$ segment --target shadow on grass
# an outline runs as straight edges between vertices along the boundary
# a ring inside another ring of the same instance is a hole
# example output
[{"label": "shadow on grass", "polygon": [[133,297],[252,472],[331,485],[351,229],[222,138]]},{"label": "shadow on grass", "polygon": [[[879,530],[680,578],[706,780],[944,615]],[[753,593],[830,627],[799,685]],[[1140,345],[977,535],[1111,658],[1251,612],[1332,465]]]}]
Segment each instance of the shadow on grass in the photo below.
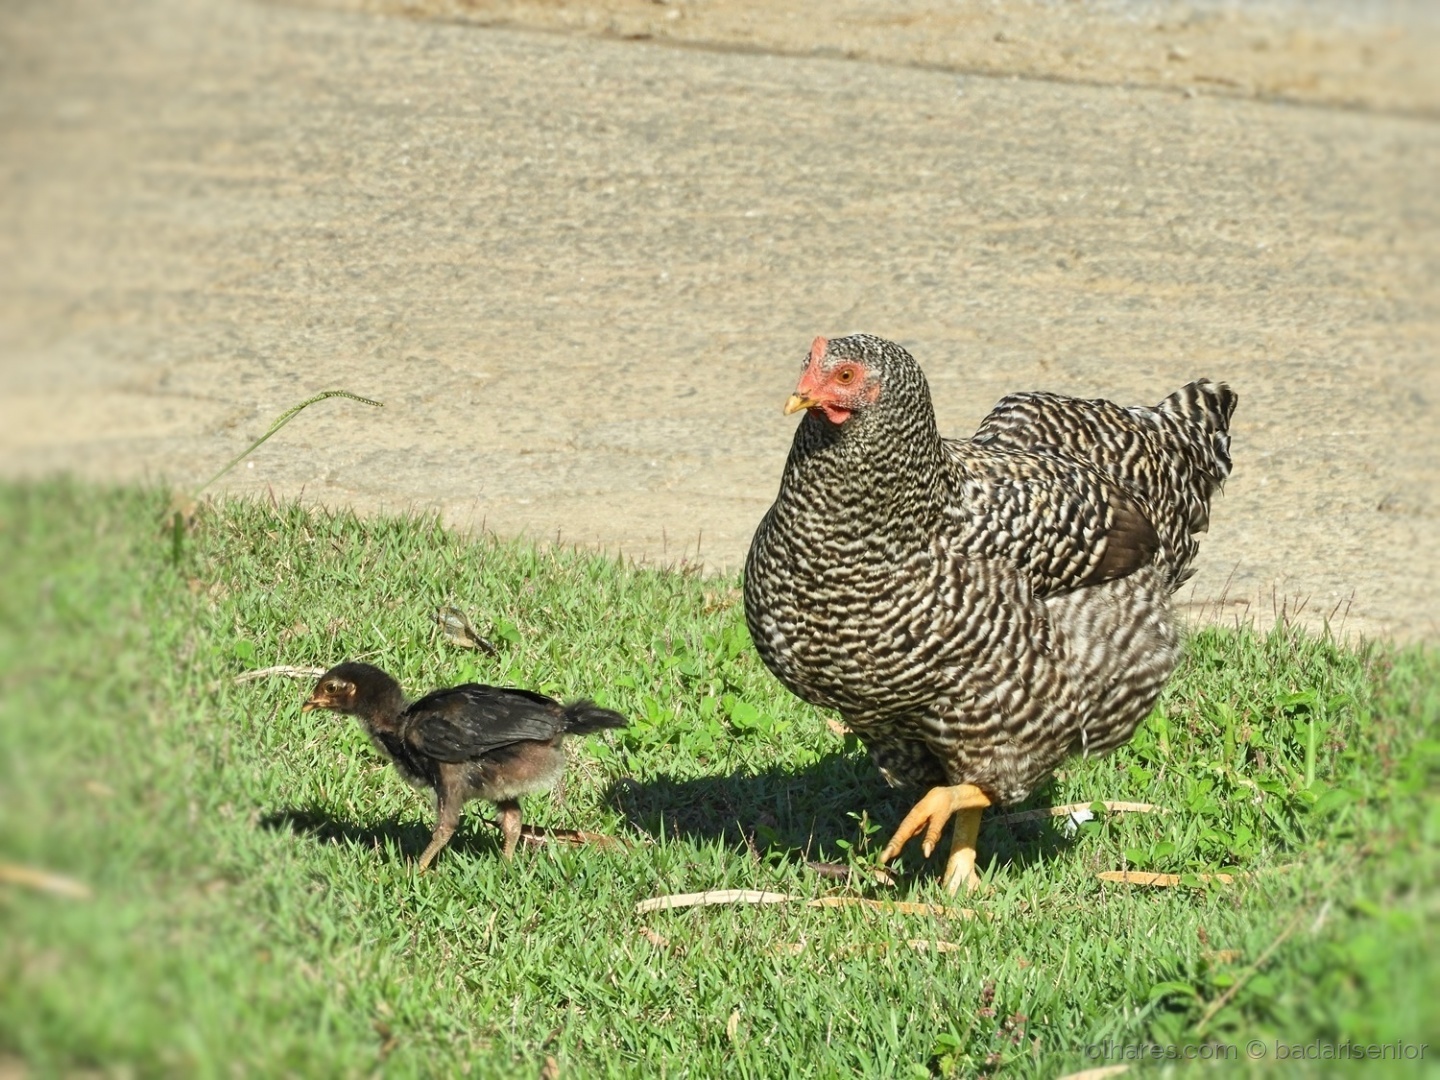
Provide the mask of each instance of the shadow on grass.
[{"label": "shadow on grass", "polygon": [[[868,759],[834,752],[802,770],[774,768],[760,772],[679,779],[663,775],[641,782],[626,778],[611,785],[607,798],[635,830],[657,837],[680,838],[694,843],[719,841],[727,846],[750,850],[766,860],[845,861],[848,857],[844,842],[863,860],[872,861],[921,792],[888,788]],[[997,870],[1051,859],[1072,845],[1053,821],[990,824],[987,815],[979,843],[981,867],[994,863]],[[1016,809],[1050,806],[1049,784]],[[949,839],[926,864],[930,873],[942,870]],[[906,847],[908,871],[920,866],[918,842]]]},{"label": "shadow on grass", "polygon": [[[403,822],[391,817],[372,826],[364,826],[338,818],[323,809],[314,806],[279,810],[263,816],[258,823],[260,828],[275,831],[286,831],[313,839],[318,843],[369,849],[385,861],[410,861],[418,858],[428,844],[432,835],[430,827],[418,821]],[[496,831],[478,816],[472,820],[466,819],[447,846],[447,851],[469,851],[498,854],[500,842]]]}]

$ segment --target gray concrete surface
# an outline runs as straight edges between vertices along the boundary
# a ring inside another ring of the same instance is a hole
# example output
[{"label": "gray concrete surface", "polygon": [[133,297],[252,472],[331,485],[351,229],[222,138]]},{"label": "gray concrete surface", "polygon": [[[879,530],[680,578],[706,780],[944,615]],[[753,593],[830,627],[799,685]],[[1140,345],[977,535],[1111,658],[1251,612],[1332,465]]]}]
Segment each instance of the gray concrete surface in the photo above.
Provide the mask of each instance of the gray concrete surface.
[{"label": "gray concrete surface", "polygon": [[1057,81],[981,77],[845,59],[688,48],[229,0],[18,0],[0,18],[0,464],[9,477],[56,472],[196,484],[308,393],[337,386],[384,400],[383,412],[333,400],[304,413],[220,487],[362,508],[436,507],[453,523],[733,568],[776,485],[794,422],[779,413],[812,335],[864,330],[900,339],[928,370],[943,430],[963,434],[1004,391],[1029,387],[1148,403],[1196,375],[1228,380],[1239,390],[1234,477],[1219,504],[1188,603],[1202,618],[1272,617],[1273,606],[1303,600],[1307,616],[1347,610],[1346,631],[1437,637],[1437,405],[1440,383],[1440,123],[1424,117]]},{"label": "gray concrete surface", "polygon": [[291,0],[319,7],[454,21],[474,26],[533,29],[678,46],[753,51],[800,57],[831,56],[937,71],[1046,80],[1083,85],[1163,88],[1192,94],[1355,108],[1440,119],[1440,6],[1429,0],[827,0],[511,0]]}]

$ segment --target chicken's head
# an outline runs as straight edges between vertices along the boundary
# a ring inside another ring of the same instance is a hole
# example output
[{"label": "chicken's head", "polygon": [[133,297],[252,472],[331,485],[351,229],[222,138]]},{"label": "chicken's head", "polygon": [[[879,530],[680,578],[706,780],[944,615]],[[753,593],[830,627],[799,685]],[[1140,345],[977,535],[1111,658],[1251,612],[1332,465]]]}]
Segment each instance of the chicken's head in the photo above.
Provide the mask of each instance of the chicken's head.
[{"label": "chicken's head", "polygon": [[357,714],[375,701],[388,699],[399,687],[386,672],[367,664],[358,662],[345,662],[334,667],[320,676],[309,698],[302,706],[302,712],[320,709],[349,714]]},{"label": "chicken's head", "polygon": [[311,695],[302,706],[302,712],[320,709],[343,712],[354,705],[357,695],[357,688],[354,682],[334,674],[333,669],[320,678]]},{"label": "chicken's head", "polygon": [[832,343],[823,337],[815,337],[805,368],[795,391],[783,408],[786,416],[804,408],[836,425],[844,424],[854,413],[876,403],[881,391],[880,371],[851,349],[843,348],[844,344],[855,340],[848,338]]}]

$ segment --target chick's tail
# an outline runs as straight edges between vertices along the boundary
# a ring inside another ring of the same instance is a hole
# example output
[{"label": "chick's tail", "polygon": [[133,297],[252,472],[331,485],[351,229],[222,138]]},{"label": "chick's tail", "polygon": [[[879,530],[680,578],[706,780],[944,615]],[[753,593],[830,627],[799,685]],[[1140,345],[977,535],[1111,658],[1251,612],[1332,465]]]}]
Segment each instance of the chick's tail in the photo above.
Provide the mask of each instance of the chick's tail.
[{"label": "chick's tail", "polygon": [[628,719],[620,713],[599,707],[587,699],[581,699],[564,706],[565,733],[575,735],[583,735],[602,730],[625,727],[628,723]]}]

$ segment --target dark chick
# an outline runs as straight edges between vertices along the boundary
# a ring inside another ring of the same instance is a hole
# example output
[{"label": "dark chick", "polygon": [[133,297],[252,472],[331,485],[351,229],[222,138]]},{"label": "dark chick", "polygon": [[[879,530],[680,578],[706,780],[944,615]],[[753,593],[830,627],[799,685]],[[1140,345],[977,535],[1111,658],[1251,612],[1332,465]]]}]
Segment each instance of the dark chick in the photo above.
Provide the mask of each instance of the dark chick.
[{"label": "dark chick", "polygon": [[431,841],[419,860],[420,869],[426,869],[455,832],[465,803],[478,798],[498,804],[506,859],[512,857],[522,827],[518,797],[549,789],[561,775],[565,765],[564,738],[627,725],[624,716],[583,699],[566,705],[544,695],[522,689],[471,684],[433,691],[408,706],[399,683],[385,672],[369,664],[346,661],[323,674],[302,710],[324,709],[357,717],[374,745],[413,787],[435,793],[438,817]]}]

